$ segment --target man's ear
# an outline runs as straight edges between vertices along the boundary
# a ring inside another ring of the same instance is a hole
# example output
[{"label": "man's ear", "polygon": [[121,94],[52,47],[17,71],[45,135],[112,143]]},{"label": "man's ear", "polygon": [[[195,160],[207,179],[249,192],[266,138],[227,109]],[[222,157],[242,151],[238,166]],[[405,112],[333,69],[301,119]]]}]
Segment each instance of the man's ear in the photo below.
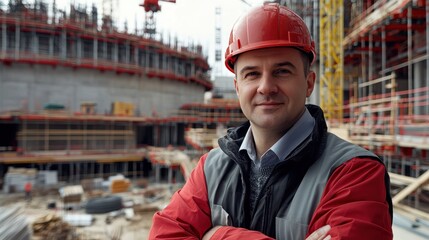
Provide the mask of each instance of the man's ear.
[{"label": "man's ear", "polygon": [[237,82],[236,77],[234,77],[234,85],[237,96],[239,96],[239,90]]},{"label": "man's ear", "polygon": [[316,75],[314,71],[310,71],[308,74],[306,79],[307,83],[307,88],[306,97],[310,97],[314,89],[316,79]]}]

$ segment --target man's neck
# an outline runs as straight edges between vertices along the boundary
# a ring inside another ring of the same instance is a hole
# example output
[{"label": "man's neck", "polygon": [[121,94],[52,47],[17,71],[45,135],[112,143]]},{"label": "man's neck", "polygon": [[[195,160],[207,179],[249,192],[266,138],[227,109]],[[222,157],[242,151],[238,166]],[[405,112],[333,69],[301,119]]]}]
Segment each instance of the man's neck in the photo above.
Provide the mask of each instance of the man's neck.
[{"label": "man's neck", "polygon": [[[252,126],[253,141],[254,141],[256,153],[258,158],[260,159],[262,155],[276,143],[293,125],[292,123],[292,125],[288,127],[289,128],[283,130],[275,129],[267,129],[254,127]],[[298,121],[304,113],[305,112],[305,108],[304,108],[299,116],[295,119],[294,124]]]},{"label": "man's neck", "polygon": [[284,133],[275,132],[271,131],[256,130],[252,127],[253,141],[254,139],[255,148],[258,159],[260,159],[262,155],[276,143],[284,134]]}]

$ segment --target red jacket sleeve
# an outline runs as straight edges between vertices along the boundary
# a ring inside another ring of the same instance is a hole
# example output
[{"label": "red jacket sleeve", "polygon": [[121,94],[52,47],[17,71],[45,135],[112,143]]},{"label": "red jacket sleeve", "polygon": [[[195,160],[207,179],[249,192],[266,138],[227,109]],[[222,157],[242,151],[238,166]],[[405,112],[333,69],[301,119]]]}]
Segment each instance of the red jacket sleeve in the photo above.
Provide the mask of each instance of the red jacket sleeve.
[{"label": "red jacket sleeve", "polygon": [[359,158],[355,158],[338,167],[333,173],[328,181],[320,202],[314,213],[308,229],[308,235],[328,223],[332,227],[329,233],[333,240],[342,239],[352,240],[363,239],[391,240],[393,236],[391,225],[391,217],[389,211],[389,206],[386,200],[385,175],[385,167],[380,163],[371,159]]},{"label": "red jacket sleeve", "polygon": [[260,232],[236,227],[225,226],[218,229],[215,233],[211,238],[211,240],[232,240],[243,239],[262,240],[269,240],[274,239],[267,236]]},{"label": "red jacket sleeve", "polygon": [[211,228],[211,215],[208,201],[207,188],[204,173],[204,164],[207,154],[205,154],[199,161],[196,167],[192,172],[182,189],[177,191],[172,197],[168,206],[154,215],[151,228],[149,235],[149,239],[201,239],[205,232]]},{"label": "red jacket sleeve", "polygon": [[[201,158],[182,189],[178,191],[173,195],[171,200],[167,207],[161,211],[155,213],[149,235],[149,239],[201,239],[207,231],[212,228],[211,219],[211,213],[208,198],[207,189],[204,172],[204,165],[207,155],[206,153]],[[211,239],[250,239],[261,240],[272,239],[259,232],[241,228],[226,226],[217,230]]]}]

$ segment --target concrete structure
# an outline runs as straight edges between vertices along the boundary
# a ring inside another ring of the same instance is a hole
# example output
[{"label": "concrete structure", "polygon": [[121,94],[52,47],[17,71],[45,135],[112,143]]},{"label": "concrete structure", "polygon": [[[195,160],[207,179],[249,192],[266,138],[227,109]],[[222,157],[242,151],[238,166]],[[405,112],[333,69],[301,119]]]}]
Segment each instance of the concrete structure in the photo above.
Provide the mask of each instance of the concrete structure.
[{"label": "concrete structure", "polygon": [[15,111],[36,112],[44,110],[45,106],[51,104],[63,105],[66,111],[72,113],[79,112],[81,104],[87,102],[95,103],[96,107],[95,114],[111,114],[112,109],[111,105],[115,102],[125,102],[133,104],[135,108],[134,116],[168,116],[183,104],[191,102],[202,102],[206,88],[198,84],[186,83],[168,79],[150,78],[140,75],[119,74],[109,71],[104,72],[91,69],[76,69],[68,67],[31,64],[14,63],[9,65],[0,64],[0,112]]},{"label": "concrete structure", "polygon": [[[70,182],[78,181],[86,176],[105,177],[120,171],[134,179],[144,174],[147,158],[145,146],[165,147],[171,145],[186,148],[185,130],[197,126],[215,125],[215,121],[221,119],[223,124],[237,123],[243,119],[236,105],[228,108],[224,117],[222,107],[212,106],[207,111],[204,105],[185,105],[191,103],[202,103],[206,92],[211,91],[210,68],[201,45],[183,44],[176,39],[161,39],[156,32],[137,34],[118,31],[110,15],[98,16],[98,8],[89,9],[71,4],[69,13],[54,8],[50,11],[42,0],[27,4],[20,0],[15,0],[0,9],[0,133],[0,177],[4,176],[12,166],[29,167],[34,166],[39,170],[53,170],[58,172],[58,178]],[[190,115],[190,111],[202,113]],[[232,116],[229,111],[237,114]]]},{"label": "concrete structure", "polygon": [[216,76],[213,83],[214,83],[213,94],[214,97],[220,97],[226,99],[238,99],[234,88],[234,84],[233,82],[234,76],[232,75],[230,76]]},{"label": "concrete structure", "polygon": [[47,5],[37,1],[33,6],[16,0],[10,4],[6,12],[0,12],[0,64],[0,112],[19,110],[32,112],[42,110],[47,104],[62,105],[66,111],[78,112],[82,103],[90,102],[95,103],[98,114],[111,113],[111,103],[119,101],[133,104],[135,111],[129,115],[151,116],[152,115],[165,116],[185,103],[203,100],[204,93],[213,87],[209,78],[207,57],[202,55],[202,47],[191,45],[183,46],[177,40],[170,42],[117,31],[109,16],[104,16],[101,26],[97,24],[98,14],[94,6],[89,14],[86,8],[71,6],[70,12],[57,17],[58,12],[54,8],[52,16],[48,14]]}]

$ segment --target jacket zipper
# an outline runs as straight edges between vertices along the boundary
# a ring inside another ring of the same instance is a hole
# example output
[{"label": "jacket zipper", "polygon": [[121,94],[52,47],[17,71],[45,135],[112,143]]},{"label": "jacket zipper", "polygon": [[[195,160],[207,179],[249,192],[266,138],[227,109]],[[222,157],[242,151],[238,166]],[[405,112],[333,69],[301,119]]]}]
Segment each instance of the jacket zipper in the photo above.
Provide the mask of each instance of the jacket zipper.
[{"label": "jacket zipper", "polygon": [[247,172],[242,169],[246,167],[238,165],[240,166],[241,178],[243,188],[243,192],[241,198],[241,206],[240,215],[242,215],[238,218],[245,221],[241,221],[244,222],[246,226],[249,221],[249,217],[247,213],[246,215],[246,210],[245,203],[247,196],[247,181],[244,179],[248,179],[248,177],[245,173]]},{"label": "jacket zipper", "polygon": [[270,212],[271,206],[271,186],[267,189],[266,196],[264,211],[263,221],[262,228],[263,229],[265,230],[267,225],[268,220],[270,216],[268,216]]}]

